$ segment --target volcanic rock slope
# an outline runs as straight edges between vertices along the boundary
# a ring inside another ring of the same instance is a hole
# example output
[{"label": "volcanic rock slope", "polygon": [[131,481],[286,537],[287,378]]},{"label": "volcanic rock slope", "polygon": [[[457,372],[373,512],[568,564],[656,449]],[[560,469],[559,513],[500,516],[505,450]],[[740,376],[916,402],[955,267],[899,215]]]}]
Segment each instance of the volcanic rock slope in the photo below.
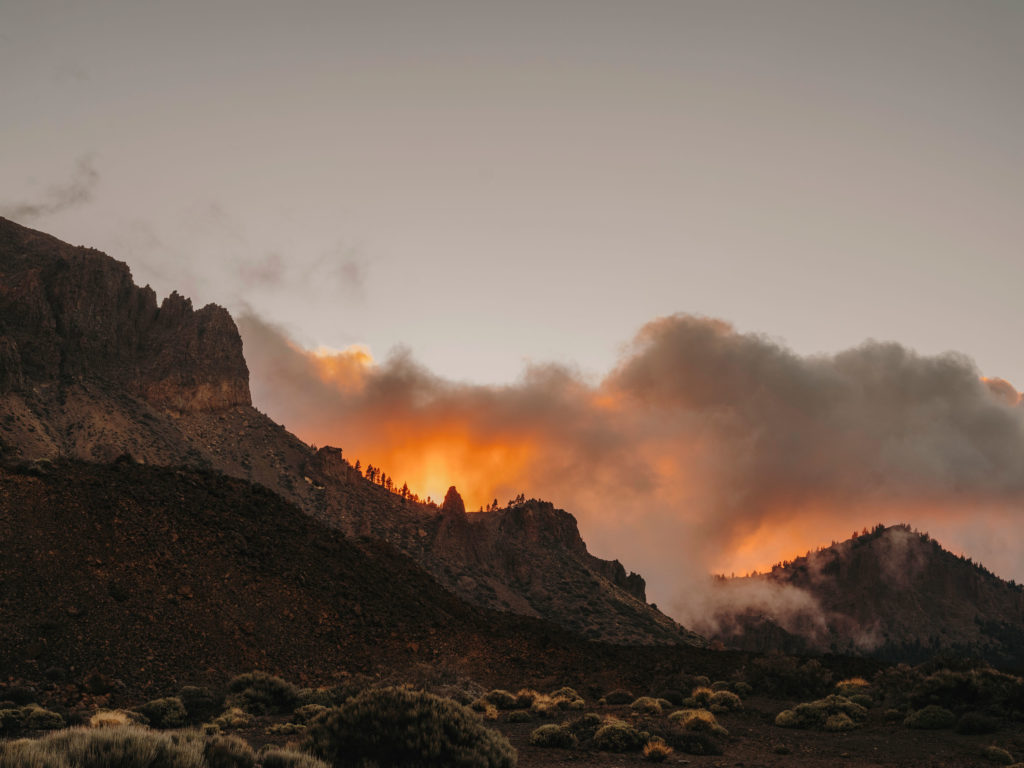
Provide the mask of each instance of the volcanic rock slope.
[{"label": "volcanic rock slope", "polygon": [[887,661],[921,662],[938,654],[979,656],[999,665],[1024,670],[1024,586],[1000,579],[981,566],[942,548],[935,540],[904,525],[878,526],[873,530],[773,568],[769,573],[727,581],[719,586],[725,590],[753,582],[798,588],[810,594],[820,608],[812,615],[777,617],[758,611],[719,617],[723,628],[718,638],[730,646],[758,652],[777,650],[793,653],[828,651],[871,655]]},{"label": "volcanic rock slope", "polygon": [[158,305],[154,291],[134,285],[128,266],[94,249],[73,246],[0,217],[0,458],[7,463],[68,458],[107,463],[124,456],[145,464],[211,469],[264,486],[346,535],[382,538],[410,556],[446,587],[475,605],[545,618],[592,639],[620,643],[700,643],[704,642],[646,603],[643,579],[615,562],[590,556],[571,515],[535,499],[493,513],[467,514],[455,497],[441,509],[412,502],[366,480],[347,463],[340,449],[328,447],[316,451],[252,406],[241,340],[228,311],[212,304],[196,311],[189,300],[173,293]]}]

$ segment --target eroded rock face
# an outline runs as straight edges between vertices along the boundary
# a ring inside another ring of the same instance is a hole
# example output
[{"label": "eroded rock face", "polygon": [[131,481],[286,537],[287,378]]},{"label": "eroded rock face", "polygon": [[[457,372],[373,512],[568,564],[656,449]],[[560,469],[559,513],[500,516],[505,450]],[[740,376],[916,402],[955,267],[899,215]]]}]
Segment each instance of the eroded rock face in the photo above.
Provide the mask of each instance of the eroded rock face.
[{"label": "eroded rock face", "polygon": [[0,392],[17,390],[34,383],[89,379],[111,383],[161,408],[183,412],[214,410],[250,404],[248,374],[237,329],[227,310],[212,304],[195,312],[189,300],[173,293],[158,307],[154,291],[134,285],[128,266],[96,250],[73,246],[0,217]]}]

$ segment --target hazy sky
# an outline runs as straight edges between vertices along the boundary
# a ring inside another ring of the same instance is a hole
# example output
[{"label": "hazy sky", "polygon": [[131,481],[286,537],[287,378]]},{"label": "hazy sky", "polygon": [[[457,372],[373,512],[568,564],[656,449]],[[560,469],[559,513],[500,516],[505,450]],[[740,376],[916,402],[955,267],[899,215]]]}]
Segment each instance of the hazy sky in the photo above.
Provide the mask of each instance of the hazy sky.
[{"label": "hazy sky", "polygon": [[520,375],[525,360],[571,362],[595,376],[605,373],[637,329],[657,316],[680,312],[710,315],[785,342],[799,353],[833,352],[872,338],[896,340],[924,353],[955,349],[973,356],[984,373],[1024,385],[1024,316],[1016,296],[1024,280],[1024,2],[843,2],[582,2],[74,2],[7,0],[0,5],[0,208],[6,215],[74,242],[94,245],[129,263],[139,281],[238,309],[246,304],[308,346],[366,344],[378,360],[399,344],[441,376],[476,382],[507,382]]},{"label": "hazy sky", "polygon": [[[285,335],[306,349],[364,344],[378,361],[398,350],[377,382],[396,374],[412,387],[403,415],[429,425],[439,412],[459,417],[478,441],[528,423],[532,460],[549,455],[542,426],[573,416],[564,444],[593,449],[592,435],[627,435],[640,453],[666,448],[662,417],[648,406],[609,421],[605,397],[621,394],[614,371],[631,370],[629,341],[648,323],[666,334],[655,347],[670,360],[688,348],[673,330],[721,328],[701,315],[731,324],[717,336],[727,358],[778,361],[800,387],[823,377],[842,394],[820,423],[845,425],[862,472],[879,448],[858,431],[865,422],[886,440],[881,488],[912,489],[914,504],[926,505],[960,469],[973,474],[966,490],[998,507],[982,526],[963,505],[952,518],[963,523],[952,543],[1020,577],[1024,552],[999,533],[1024,505],[1015,481],[1024,414],[977,385],[977,372],[1024,388],[1024,315],[1018,295],[1024,280],[1024,1],[858,0],[439,2],[78,1],[2,0],[0,15],[0,214],[75,243],[95,246],[129,263],[138,282],[224,305],[243,318],[251,355],[286,347]],[[774,483],[773,440],[795,443],[811,460],[832,435],[788,429],[769,412],[752,417],[746,404],[802,410],[787,384],[767,384],[743,364],[729,372],[732,423],[751,425],[749,462]],[[374,444],[412,478],[408,422],[389,424],[394,444],[380,446],[381,434],[344,432],[361,402],[343,392],[300,403],[312,384],[293,391],[272,382],[276,357],[254,367],[256,403],[278,417],[320,404],[308,421],[340,425],[332,442],[361,451]],[[678,525],[722,500],[691,509],[652,479],[635,503],[658,509],[646,539],[671,543],[694,532]],[[624,519],[602,526],[602,501],[545,481],[544,492],[579,515],[584,536],[614,557]],[[673,415],[693,429],[692,369],[673,361],[686,407]],[[948,399],[903,372],[953,369]],[[901,402],[895,420],[860,401],[882,369],[880,403]],[[667,590],[676,554],[646,564],[640,551],[626,565],[653,570]],[[574,370],[542,381],[526,365],[550,360]],[[879,521],[871,511],[835,524],[835,536]],[[848,477],[836,472],[823,498],[834,510]],[[323,371],[300,356],[293,364],[307,384]],[[949,349],[974,358],[951,365],[930,357]],[[845,352],[871,338],[903,345]],[[748,492],[777,519],[761,484]],[[492,484],[537,480],[526,470]],[[576,413],[569,390],[594,406]],[[920,404],[905,391],[930,392]],[[885,370],[890,358],[913,364]]]}]

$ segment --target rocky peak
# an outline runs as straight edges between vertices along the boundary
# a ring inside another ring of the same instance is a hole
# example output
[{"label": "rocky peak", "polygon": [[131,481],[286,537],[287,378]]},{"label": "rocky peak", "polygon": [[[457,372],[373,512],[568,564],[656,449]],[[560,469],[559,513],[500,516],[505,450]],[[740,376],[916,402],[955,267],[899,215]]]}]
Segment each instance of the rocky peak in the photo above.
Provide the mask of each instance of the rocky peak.
[{"label": "rocky peak", "polygon": [[465,505],[461,496],[458,492],[455,486],[450,486],[447,492],[441,507],[441,511],[446,514],[457,515],[465,515]]},{"label": "rocky peak", "polygon": [[153,289],[135,286],[128,266],[94,249],[71,246],[52,237],[0,219],[0,391],[17,390],[30,385],[63,380],[94,380],[113,385],[158,407],[181,412],[211,410],[251,404],[247,370],[237,329],[227,310],[212,304],[195,312],[189,300],[173,293],[158,307]]}]

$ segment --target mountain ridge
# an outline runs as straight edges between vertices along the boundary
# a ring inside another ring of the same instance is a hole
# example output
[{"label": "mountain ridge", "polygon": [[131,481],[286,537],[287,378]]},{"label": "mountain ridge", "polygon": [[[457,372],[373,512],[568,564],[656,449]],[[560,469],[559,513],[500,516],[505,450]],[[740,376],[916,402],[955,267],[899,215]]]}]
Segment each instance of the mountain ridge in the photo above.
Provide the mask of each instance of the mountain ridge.
[{"label": "mountain ridge", "polygon": [[125,455],[141,463],[211,469],[264,486],[348,536],[372,536],[388,542],[415,560],[445,587],[473,604],[548,619],[592,639],[624,643],[703,643],[702,639],[646,603],[641,576],[627,573],[617,561],[604,561],[588,554],[573,516],[542,501],[488,513],[447,512],[405,499],[370,482],[348,464],[339,448],[312,448],[252,406],[241,339],[229,312],[214,304],[194,311],[189,300],[173,293],[158,306],[152,288],[135,286],[128,266],[94,249],[74,246],[0,218],[0,456],[7,462],[67,457],[107,463]]}]

